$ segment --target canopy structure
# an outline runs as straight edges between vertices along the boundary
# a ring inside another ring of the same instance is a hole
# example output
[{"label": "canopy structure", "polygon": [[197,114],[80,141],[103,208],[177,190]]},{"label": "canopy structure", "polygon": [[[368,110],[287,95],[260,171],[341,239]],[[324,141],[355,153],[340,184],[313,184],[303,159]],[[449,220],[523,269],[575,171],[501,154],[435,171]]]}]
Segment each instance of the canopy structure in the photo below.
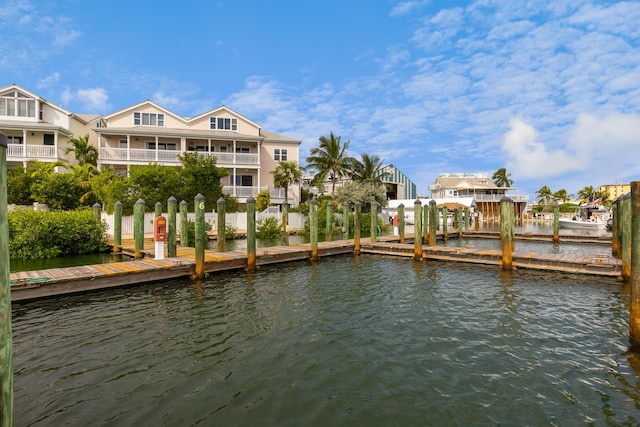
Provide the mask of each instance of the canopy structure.
[{"label": "canopy structure", "polygon": [[[476,208],[476,203],[474,197],[461,197],[459,198],[454,198],[418,199],[423,207],[428,206],[431,200],[435,200],[437,207],[440,208],[446,206],[448,210],[454,210],[459,207],[464,208]],[[388,206],[384,209],[396,211],[399,205],[403,204],[406,210],[414,210],[415,199],[402,199],[400,200],[388,200]]]}]

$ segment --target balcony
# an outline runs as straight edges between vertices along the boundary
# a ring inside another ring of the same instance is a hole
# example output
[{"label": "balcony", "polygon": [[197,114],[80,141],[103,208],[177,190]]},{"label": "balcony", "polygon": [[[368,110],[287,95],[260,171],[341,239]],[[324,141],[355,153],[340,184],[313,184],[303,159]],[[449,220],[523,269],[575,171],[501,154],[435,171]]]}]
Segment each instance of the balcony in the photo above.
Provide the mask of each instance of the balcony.
[{"label": "balcony", "polygon": [[7,149],[7,158],[12,160],[21,159],[21,160],[36,159],[40,160],[47,159],[57,159],[55,146],[43,145],[15,144],[8,144]]},{"label": "balcony", "polygon": [[246,199],[250,197],[255,198],[258,194],[258,193],[263,190],[267,187],[253,187],[245,186],[247,187],[239,186],[223,186],[223,193],[240,199]]},{"label": "balcony", "polygon": [[[180,164],[179,156],[182,152],[174,150],[133,149],[121,148],[101,148],[99,151],[99,161],[106,163],[113,161],[120,163],[125,163],[129,162],[136,163],[148,163],[155,162],[173,164]],[[259,165],[259,155],[248,153],[228,153],[218,152],[214,153],[202,152],[198,152],[198,156],[206,157],[211,156],[216,157],[218,166],[238,166]]]}]

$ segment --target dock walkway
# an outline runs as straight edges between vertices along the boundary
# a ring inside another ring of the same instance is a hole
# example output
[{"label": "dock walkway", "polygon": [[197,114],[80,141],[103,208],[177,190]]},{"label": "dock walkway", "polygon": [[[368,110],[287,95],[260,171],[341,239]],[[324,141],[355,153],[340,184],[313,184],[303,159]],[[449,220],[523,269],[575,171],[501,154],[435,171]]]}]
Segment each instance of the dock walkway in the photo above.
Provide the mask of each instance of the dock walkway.
[{"label": "dock walkway", "polygon": [[[144,259],[100,264],[10,273],[12,301],[21,301],[74,293],[132,285],[193,276],[195,272],[195,248],[178,247],[176,258],[155,259],[153,242],[145,242]],[[528,253],[514,252],[512,258],[514,267],[616,277],[621,275],[621,261],[608,255],[583,256]],[[500,266],[501,261],[501,251],[423,245],[423,259],[474,263]],[[257,266],[311,259],[311,244],[292,245],[261,248],[256,249],[256,262]],[[361,253],[408,257],[414,257],[413,235],[406,235],[404,244],[399,243],[398,236],[382,236],[372,243],[369,238],[361,238]],[[205,250],[205,274],[242,269],[247,266],[247,253],[243,250],[220,252]],[[354,253],[354,239],[318,243],[318,257]],[[131,256],[134,251],[133,241],[123,241],[122,253]]]}]

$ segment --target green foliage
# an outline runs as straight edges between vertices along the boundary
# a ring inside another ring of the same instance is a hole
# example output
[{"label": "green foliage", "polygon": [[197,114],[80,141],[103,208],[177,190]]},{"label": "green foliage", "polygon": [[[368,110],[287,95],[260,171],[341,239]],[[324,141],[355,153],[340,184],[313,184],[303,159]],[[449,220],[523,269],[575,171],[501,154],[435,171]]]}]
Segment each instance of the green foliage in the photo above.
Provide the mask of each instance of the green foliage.
[{"label": "green foliage", "polygon": [[298,183],[302,176],[302,172],[296,162],[292,161],[280,161],[275,169],[270,172],[274,178],[274,184],[284,189],[285,197],[285,203],[288,203],[288,189],[291,184]]},{"label": "green foliage", "polygon": [[226,223],[225,226],[225,239],[227,240],[231,240],[235,239],[237,233],[237,229],[230,223]]},{"label": "green foliage", "polygon": [[[195,247],[195,221],[189,220],[187,220],[188,245],[190,247]],[[205,234],[212,230],[212,225],[208,222],[204,221],[204,228]]]},{"label": "green foliage", "polygon": [[73,152],[77,161],[78,161],[79,165],[90,164],[96,167],[99,152],[96,147],[89,144],[89,135],[87,134],[80,137],[73,137],[68,140],[68,146],[65,150],[66,155]]},{"label": "green foliage", "polygon": [[7,172],[7,200],[9,204],[24,205],[31,205],[34,201],[31,195],[30,188],[33,182],[31,175],[21,166],[18,167]]},{"label": "green foliage", "polygon": [[[130,168],[128,181],[129,185],[129,192],[126,197],[135,199],[127,201],[130,203],[142,198],[145,203],[145,211],[149,212],[154,211],[155,203],[159,201],[165,205],[168,198],[175,194],[179,194],[183,188],[183,184],[180,173],[180,168],[169,166],[162,166],[156,163],[146,165],[136,166]],[[193,206],[193,197],[191,200],[191,206]]]},{"label": "green foliage", "polygon": [[260,191],[256,197],[256,211],[258,212],[262,212],[266,210],[271,203],[269,190],[262,190],[264,191]]},{"label": "green foliage", "polygon": [[281,233],[281,224],[277,217],[270,216],[257,220],[257,237],[263,239],[273,239],[279,237]]},{"label": "green foliage", "polygon": [[226,203],[226,207],[225,211],[228,213],[234,213],[238,211],[238,203],[236,198],[231,196],[227,194],[223,194],[222,196],[224,199]]},{"label": "green foliage", "polygon": [[346,183],[341,187],[337,189],[334,197],[336,202],[341,205],[348,205],[352,207],[359,201],[362,205],[362,211],[366,212],[370,211],[370,204],[372,199],[376,200],[380,207],[386,206],[388,202],[386,198],[386,190],[384,186],[379,186],[373,187],[365,183],[352,181]]},{"label": "green foliage", "polygon": [[34,182],[31,186],[31,190],[34,200],[47,205],[51,210],[73,210],[77,208],[81,205],[80,199],[86,192],[79,177],[75,174],[69,173],[65,174],[53,174],[42,178]]},{"label": "green foliage", "polygon": [[[176,191],[173,195],[179,200],[184,200],[188,202],[190,210],[193,210],[194,197],[199,193],[205,197],[205,211],[212,211],[216,206],[218,199],[223,196],[221,179],[229,174],[227,170],[216,166],[216,158],[212,156],[204,156],[200,155],[196,152],[187,152],[178,156],[182,164],[182,168],[177,168],[173,167],[181,176],[181,191]],[[232,212],[229,208],[229,204],[227,204],[227,211]]]},{"label": "green foliage", "polygon": [[50,212],[27,210],[16,210],[8,213],[9,233],[9,249],[11,258],[26,259],[45,258],[78,254],[85,254],[104,251],[108,249],[108,241],[106,233],[106,224],[98,219],[91,210],[85,210],[65,212],[60,211]]}]

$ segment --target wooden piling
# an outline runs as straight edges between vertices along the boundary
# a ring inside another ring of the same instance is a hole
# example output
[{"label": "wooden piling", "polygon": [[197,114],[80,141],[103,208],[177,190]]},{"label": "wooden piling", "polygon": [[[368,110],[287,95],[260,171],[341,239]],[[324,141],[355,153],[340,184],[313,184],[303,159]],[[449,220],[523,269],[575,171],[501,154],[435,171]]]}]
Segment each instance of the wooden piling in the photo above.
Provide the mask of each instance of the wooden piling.
[{"label": "wooden piling", "polygon": [[348,239],[350,234],[350,228],[349,230],[350,220],[350,214],[349,207],[346,203],[343,207],[343,239]]},{"label": "wooden piling", "polygon": [[631,271],[631,250],[632,246],[631,243],[632,223],[631,216],[632,218],[631,205],[632,195],[629,193],[622,197],[619,208],[620,212],[620,223],[621,231],[620,229],[621,241],[621,253],[622,269],[621,274],[623,281],[628,282],[630,281]]},{"label": "wooden piling", "polygon": [[176,257],[177,255],[177,235],[176,231],[177,223],[177,200],[174,196],[170,196],[168,200],[167,199],[168,227],[167,234],[168,250],[167,254],[169,258]]},{"label": "wooden piling", "polygon": [[257,237],[256,232],[256,202],[253,197],[249,197],[246,202],[247,210],[246,208],[247,220],[247,264],[246,271],[251,272],[255,272],[257,269],[257,265],[256,250],[257,246],[256,241]]},{"label": "wooden piling", "polygon": [[333,203],[329,200],[326,205],[326,220],[325,225],[326,223],[325,229],[326,227],[325,234],[325,241],[332,241],[333,239]]},{"label": "wooden piling", "polygon": [[438,220],[438,214],[436,202],[432,199],[429,203],[429,208],[428,206],[429,214],[429,237],[428,246],[436,246],[436,232]]},{"label": "wooden piling", "polygon": [[310,261],[315,263],[318,259],[318,224],[317,199],[313,198],[310,202],[309,216],[310,224],[310,244],[311,248]]},{"label": "wooden piling", "polygon": [[154,218],[156,218],[162,215],[162,203],[158,201],[158,202],[155,203],[154,210]]},{"label": "wooden piling", "polygon": [[283,239],[283,243],[285,246],[289,246],[288,217],[289,219],[288,214],[289,204],[284,202],[281,206],[282,212],[282,217]]},{"label": "wooden piling", "polygon": [[640,351],[640,181],[632,181],[630,185],[631,189],[631,210],[632,221],[631,254],[630,267],[631,271],[630,280],[630,300],[629,337],[632,351]]},{"label": "wooden piling", "polygon": [[620,230],[619,221],[619,203],[620,197],[613,202],[612,207],[612,213],[613,217],[612,224],[612,256],[618,259],[622,258],[621,257]]},{"label": "wooden piling", "polygon": [[13,352],[11,320],[12,319],[11,300],[9,240],[7,193],[7,149],[8,145],[6,136],[0,132],[0,320],[0,426],[12,427],[14,423],[13,373],[13,363],[12,356]]},{"label": "wooden piling", "polygon": [[446,241],[448,240],[448,226],[447,222],[448,218],[448,210],[446,206],[441,208],[442,224],[443,236],[443,240]]},{"label": "wooden piling", "polygon": [[134,205],[134,242],[135,246],[134,257],[136,259],[140,259],[144,256],[143,252],[144,248],[144,225],[145,203],[142,199],[138,199]]},{"label": "wooden piling", "polygon": [[376,242],[377,238],[377,202],[373,201],[371,202],[370,221],[370,241],[372,242]]},{"label": "wooden piling", "polygon": [[505,196],[500,199],[500,219],[501,239],[502,261],[502,268],[505,270],[509,270],[513,269],[512,256],[514,245],[514,205],[512,199]]},{"label": "wooden piling", "polygon": [[422,223],[422,243],[424,244],[428,243],[429,235],[430,212],[428,208],[428,205],[423,207],[421,203],[422,215],[423,218]]},{"label": "wooden piling", "polygon": [[226,236],[226,200],[222,197],[217,200],[217,233],[216,237],[217,249],[218,252],[225,252]]},{"label": "wooden piling", "polygon": [[122,203],[118,200],[114,205],[114,247],[113,249],[114,253],[120,253],[122,249]]},{"label": "wooden piling", "polygon": [[182,200],[179,205],[180,215],[180,246],[185,247],[189,246],[188,237],[188,203],[184,200]]},{"label": "wooden piling", "polygon": [[458,232],[458,238],[462,238],[463,232],[463,219],[462,208],[457,208],[456,211],[456,216]]},{"label": "wooden piling", "polygon": [[470,216],[470,209],[467,207],[465,207],[464,210],[464,230],[467,231],[469,230],[470,220],[469,222]]},{"label": "wooden piling", "polygon": [[420,200],[416,199],[414,203],[414,260],[421,260],[423,255],[422,244],[422,205]]},{"label": "wooden piling", "polygon": [[194,199],[195,223],[195,279],[204,279],[205,277],[204,261],[205,249],[205,230],[204,223],[205,205],[204,196],[199,192]]},{"label": "wooden piling", "polygon": [[398,207],[399,225],[399,233],[400,243],[403,244],[405,243],[405,208],[404,204],[401,203]]},{"label": "wooden piling", "polygon": [[553,243],[559,243],[560,238],[559,237],[559,206],[556,200],[553,203],[554,220],[553,218],[553,240],[552,238]]},{"label": "wooden piling", "polygon": [[360,255],[361,245],[360,239],[361,237],[361,226],[360,221],[361,209],[361,205],[360,201],[355,203],[354,220],[354,255]]}]

